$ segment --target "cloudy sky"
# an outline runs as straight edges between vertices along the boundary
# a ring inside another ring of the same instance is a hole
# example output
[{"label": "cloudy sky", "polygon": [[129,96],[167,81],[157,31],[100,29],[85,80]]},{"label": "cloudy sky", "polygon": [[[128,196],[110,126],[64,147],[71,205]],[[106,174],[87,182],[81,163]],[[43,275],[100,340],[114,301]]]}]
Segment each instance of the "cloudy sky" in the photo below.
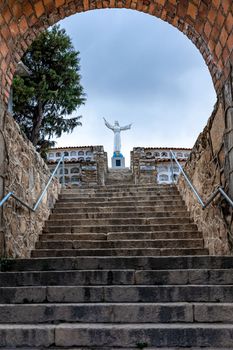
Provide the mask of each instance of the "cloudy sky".
[{"label": "cloudy sky", "polygon": [[82,115],[83,127],[77,127],[72,134],[62,136],[57,142],[57,146],[96,145],[103,145],[110,159],[113,148],[113,132],[104,126],[103,117],[113,124],[116,119],[123,126],[133,122],[132,130],[122,132],[122,152],[125,156],[128,165],[130,149],[136,146],[175,147],[192,147],[198,135],[202,130],[213,108],[216,97],[209,71],[196,47],[180,32],[168,24],[154,17],[136,11],[112,9],[91,11],[72,16],[60,22],[72,39],[74,47],[80,52],[82,81],[87,97],[87,103],[77,111],[76,115]]}]

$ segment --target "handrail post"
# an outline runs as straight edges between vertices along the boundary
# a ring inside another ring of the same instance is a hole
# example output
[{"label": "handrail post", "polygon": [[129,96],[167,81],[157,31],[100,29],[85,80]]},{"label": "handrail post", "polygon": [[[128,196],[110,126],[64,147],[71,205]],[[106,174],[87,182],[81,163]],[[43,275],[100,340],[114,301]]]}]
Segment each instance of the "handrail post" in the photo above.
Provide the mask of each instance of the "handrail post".
[{"label": "handrail post", "polygon": [[0,208],[13,194],[13,192],[9,192],[0,202]]},{"label": "handrail post", "polygon": [[47,184],[42,192],[33,208],[33,211],[35,211],[39,205],[43,198],[52,180],[58,169],[60,165],[62,160],[64,159],[64,154],[62,158],[61,157],[56,167],[50,177],[47,183]]},{"label": "handrail post", "polygon": [[63,153],[62,168],[62,186],[64,189],[65,185],[65,172],[64,157],[64,153]]},{"label": "handrail post", "polygon": [[172,182],[174,185],[175,180],[174,182],[175,178],[174,180],[174,174],[173,161],[172,154],[170,150],[169,154],[170,153],[171,166],[172,178]]},{"label": "handrail post", "polygon": [[223,187],[219,187],[218,191],[219,189],[219,191],[222,195],[228,202],[233,208],[233,201],[231,199],[225,192],[222,188]]},{"label": "handrail post", "polygon": [[191,182],[189,178],[178,161],[176,158],[175,154],[170,150],[172,157],[176,163],[177,165],[184,177],[189,186],[195,195],[202,207],[203,209],[205,206],[205,205],[200,196],[198,192],[194,186]]}]

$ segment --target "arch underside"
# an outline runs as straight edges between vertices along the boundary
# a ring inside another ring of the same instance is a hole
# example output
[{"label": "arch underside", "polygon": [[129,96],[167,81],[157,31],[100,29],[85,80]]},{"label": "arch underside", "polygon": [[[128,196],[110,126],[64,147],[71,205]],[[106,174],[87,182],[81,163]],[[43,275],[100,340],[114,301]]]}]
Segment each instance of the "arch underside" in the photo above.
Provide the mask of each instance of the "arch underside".
[{"label": "arch underside", "polygon": [[196,46],[202,55],[210,71],[216,91],[218,92],[229,73],[229,67],[232,60],[233,36],[233,30],[232,26],[233,16],[233,4],[231,0],[207,0],[203,1],[197,0],[122,0],[71,0],[43,0],[32,1],[26,0],[18,1],[11,0],[7,1],[0,1],[0,54],[1,88],[0,93],[6,103],[8,101],[10,88],[16,66],[25,51],[40,32],[64,18],[77,13],[90,10],[108,8],[123,8],[141,11],[161,19],[169,23],[175,27],[188,37]]}]

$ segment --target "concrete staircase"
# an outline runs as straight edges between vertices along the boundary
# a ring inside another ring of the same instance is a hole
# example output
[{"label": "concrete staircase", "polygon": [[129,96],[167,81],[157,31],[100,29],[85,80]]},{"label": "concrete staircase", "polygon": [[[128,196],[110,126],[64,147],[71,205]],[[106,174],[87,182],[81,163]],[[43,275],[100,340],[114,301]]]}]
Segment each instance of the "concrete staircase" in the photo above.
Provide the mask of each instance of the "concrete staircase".
[{"label": "concrete staircase", "polygon": [[143,349],[233,349],[233,257],[208,257],[208,251],[204,248],[202,235],[191,221],[184,205],[175,187],[171,186],[137,186],[120,184],[121,186],[110,185],[105,187],[72,189],[63,191],[32,255],[32,259],[2,261],[2,271],[0,275],[0,347],[7,349],[74,349],[78,350]]}]

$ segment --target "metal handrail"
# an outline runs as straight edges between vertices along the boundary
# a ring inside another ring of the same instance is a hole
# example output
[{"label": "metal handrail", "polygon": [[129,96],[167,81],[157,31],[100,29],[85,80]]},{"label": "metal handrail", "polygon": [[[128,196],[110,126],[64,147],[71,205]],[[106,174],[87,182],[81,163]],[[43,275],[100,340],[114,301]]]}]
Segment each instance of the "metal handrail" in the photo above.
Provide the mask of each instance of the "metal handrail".
[{"label": "metal handrail", "polygon": [[63,154],[54,170],[51,175],[44,189],[38,198],[38,199],[33,207],[32,207],[26,203],[14,194],[14,192],[9,192],[0,202],[0,207],[11,197],[15,199],[15,200],[19,202],[28,209],[33,212],[35,212],[40,204],[43,198],[46,193],[49,186],[59,167],[62,161],[63,173],[63,179],[62,183],[64,187],[64,157],[65,155]]},{"label": "metal handrail", "polygon": [[186,181],[189,186],[193,192],[196,197],[198,201],[201,205],[203,210],[207,207],[209,206],[209,205],[214,199],[218,194],[220,194],[226,199],[229,204],[233,207],[233,203],[232,199],[228,196],[221,186],[220,186],[213,192],[205,203],[204,202],[201,197],[197,190],[192,183],[188,176],[183,169],[183,168],[179,162],[178,161],[173,151],[171,149],[170,151],[171,165],[172,175],[173,183],[174,181],[173,161],[174,160],[175,161]]}]

